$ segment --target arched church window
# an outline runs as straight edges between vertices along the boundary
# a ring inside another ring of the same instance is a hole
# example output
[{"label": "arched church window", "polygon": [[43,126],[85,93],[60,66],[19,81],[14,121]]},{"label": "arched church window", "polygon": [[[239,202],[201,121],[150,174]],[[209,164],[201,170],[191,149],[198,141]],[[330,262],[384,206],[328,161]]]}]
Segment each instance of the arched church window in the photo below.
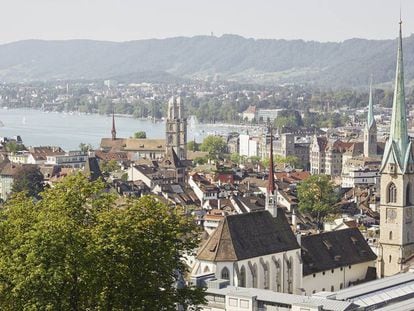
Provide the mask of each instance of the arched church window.
[{"label": "arched church window", "polygon": [[393,234],[391,230],[389,233],[389,240],[392,240],[393,236]]},{"label": "arched church window", "polygon": [[257,275],[257,267],[256,262],[253,266],[252,277],[252,287],[254,288],[258,288]]},{"label": "arched church window", "polygon": [[387,191],[387,203],[396,203],[397,197],[397,189],[395,184],[391,182],[388,186]]},{"label": "arched church window", "polygon": [[270,276],[269,267],[269,263],[266,263],[264,266],[264,289],[269,289],[270,287]]},{"label": "arched church window", "polygon": [[294,258],[290,257],[287,263],[288,271],[288,293],[293,293],[293,259]]},{"label": "arched church window", "polygon": [[241,287],[246,287],[246,270],[244,266],[242,266],[240,270],[240,277],[238,282],[238,286]]},{"label": "arched church window", "polygon": [[406,205],[411,205],[411,200],[412,192],[411,187],[412,187],[411,183],[408,183],[406,187]]},{"label": "arched church window", "polygon": [[392,256],[390,255],[389,255],[389,262],[390,264],[392,260]]},{"label": "arched church window", "polygon": [[222,270],[221,275],[221,279],[228,280],[230,279],[229,272],[228,268],[226,267],[225,266]]}]

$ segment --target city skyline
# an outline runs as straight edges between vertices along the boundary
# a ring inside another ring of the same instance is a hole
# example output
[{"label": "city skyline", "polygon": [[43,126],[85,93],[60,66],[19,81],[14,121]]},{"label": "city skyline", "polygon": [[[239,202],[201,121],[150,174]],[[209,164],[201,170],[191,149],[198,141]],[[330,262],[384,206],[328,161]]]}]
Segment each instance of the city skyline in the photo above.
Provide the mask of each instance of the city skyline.
[{"label": "city skyline", "polygon": [[[229,0],[224,3],[216,0],[194,2],[187,0],[181,0],[170,2],[159,0],[150,2],[126,0],[80,0],[64,1],[40,0],[36,1],[18,0],[7,4],[7,12],[0,22],[0,27],[7,29],[0,37],[0,43],[4,43],[30,39],[61,40],[76,39],[87,39],[111,41],[124,41],[182,36],[237,34],[245,37],[271,39],[302,39],[308,41],[341,41],[352,38],[383,39],[396,38],[395,25],[399,18],[399,2],[390,0],[342,1],[315,0],[307,1],[300,0],[288,1],[277,0],[273,1],[260,0],[253,2],[244,0],[240,1]],[[414,25],[410,22],[414,17],[414,3],[405,0],[401,2],[406,37],[414,32]]]}]

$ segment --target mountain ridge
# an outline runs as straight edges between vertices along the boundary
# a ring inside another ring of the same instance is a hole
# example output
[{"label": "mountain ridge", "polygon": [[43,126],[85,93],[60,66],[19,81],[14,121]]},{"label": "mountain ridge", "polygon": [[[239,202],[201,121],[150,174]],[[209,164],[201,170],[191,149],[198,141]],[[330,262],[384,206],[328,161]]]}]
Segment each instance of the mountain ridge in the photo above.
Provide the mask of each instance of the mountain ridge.
[{"label": "mountain ridge", "polygon": [[[121,76],[131,76],[139,79],[141,73],[153,72],[161,77],[164,71],[168,81],[186,79],[202,78],[218,76],[223,79],[246,83],[268,84],[273,83],[304,83],[331,87],[340,86],[355,87],[366,86],[372,72],[376,83],[387,83],[392,81],[394,76],[397,46],[396,39],[380,40],[354,38],[339,42],[325,42],[278,39],[263,39],[245,38],[238,35],[227,34],[219,37],[211,36],[177,37],[162,39],[148,39],[119,42],[84,39],[58,40],[45,40],[29,39],[0,45],[0,81],[13,82],[84,79],[89,80],[98,80]],[[414,35],[404,38],[404,52],[407,81],[414,78],[414,50]]]}]

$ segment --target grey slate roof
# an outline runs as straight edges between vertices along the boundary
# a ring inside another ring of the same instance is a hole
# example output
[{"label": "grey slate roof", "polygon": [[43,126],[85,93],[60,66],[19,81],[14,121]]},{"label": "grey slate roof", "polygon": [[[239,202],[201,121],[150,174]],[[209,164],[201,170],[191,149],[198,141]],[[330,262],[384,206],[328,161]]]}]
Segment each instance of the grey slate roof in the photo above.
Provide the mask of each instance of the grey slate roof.
[{"label": "grey slate roof", "polygon": [[282,209],[278,209],[278,215],[274,219],[268,211],[260,211],[244,214],[226,216],[209,238],[205,244],[201,247],[197,257],[200,260],[215,261],[235,261],[267,255],[300,248]]},{"label": "grey slate roof", "polygon": [[301,241],[303,265],[303,276],[340,267],[376,260],[376,256],[371,249],[360,232],[356,227],[347,229],[306,236],[302,237]]}]

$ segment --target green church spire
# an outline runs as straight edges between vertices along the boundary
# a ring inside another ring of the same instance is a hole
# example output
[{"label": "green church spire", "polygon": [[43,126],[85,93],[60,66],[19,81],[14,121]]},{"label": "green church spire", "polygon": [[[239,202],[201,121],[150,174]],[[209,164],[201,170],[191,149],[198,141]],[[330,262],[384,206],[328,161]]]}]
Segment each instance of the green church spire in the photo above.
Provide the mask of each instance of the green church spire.
[{"label": "green church spire", "polygon": [[373,108],[372,93],[372,77],[371,79],[369,95],[368,116],[367,117],[367,127],[368,129],[372,127],[375,123]]},{"label": "green church spire", "polygon": [[403,61],[402,38],[402,22],[400,21],[399,37],[398,42],[398,48],[397,61],[396,74],[394,95],[393,102],[392,118],[391,121],[390,135],[389,139],[395,142],[399,148],[400,154],[404,156],[408,146],[408,142],[407,123],[405,102],[404,79]]},{"label": "green church spire", "polygon": [[413,156],[411,150],[411,143],[409,140],[407,129],[407,123],[405,99],[404,82],[403,57],[402,40],[402,23],[400,20],[399,27],[399,33],[397,58],[395,86],[393,101],[392,116],[390,128],[390,134],[384,152],[382,167],[383,170],[387,163],[392,163],[397,164],[401,172],[405,174],[408,162],[413,163]]}]

